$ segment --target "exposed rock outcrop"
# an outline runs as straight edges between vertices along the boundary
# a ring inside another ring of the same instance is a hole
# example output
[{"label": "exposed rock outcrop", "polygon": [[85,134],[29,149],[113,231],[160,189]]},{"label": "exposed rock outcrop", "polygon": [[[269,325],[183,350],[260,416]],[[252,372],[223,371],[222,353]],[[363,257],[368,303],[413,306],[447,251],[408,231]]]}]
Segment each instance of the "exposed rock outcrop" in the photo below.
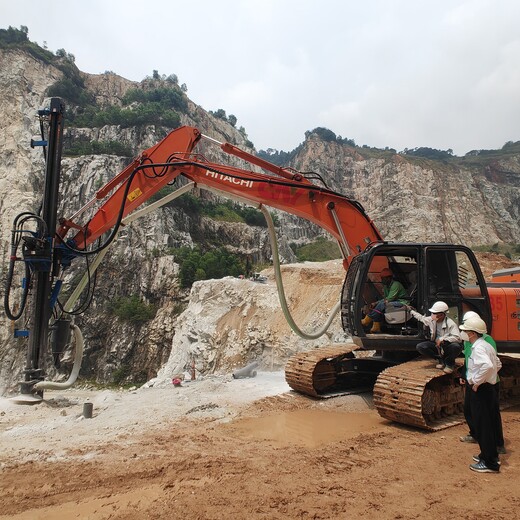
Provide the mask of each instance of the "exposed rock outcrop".
[{"label": "exposed rock outcrop", "polygon": [[[197,373],[230,372],[257,360],[261,366],[280,369],[292,353],[347,339],[342,330],[339,315],[334,320],[326,335],[316,340],[304,340],[292,332],[281,311],[272,269],[268,269],[262,273],[267,275],[268,283],[230,278],[195,283],[190,294],[189,306],[178,319],[170,357],[158,374],[159,380],[181,374],[194,364]],[[284,266],[282,272],[291,314],[299,327],[307,333],[311,333],[322,327],[338,300],[344,276],[341,260],[321,263],[308,263]]]},{"label": "exposed rock outcrop", "polygon": [[332,188],[360,202],[378,227],[385,238],[392,241],[423,241],[461,243],[470,246],[500,242],[519,243],[520,236],[520,155],[491,161],[471,168],[471,161],[445,162],[393,155],[390,160],[371,158],[365,159],[349,146],[323,141],[312,136],[307,141],[296,159],[298,168],[304,171],[315,170],[324,177]]}]

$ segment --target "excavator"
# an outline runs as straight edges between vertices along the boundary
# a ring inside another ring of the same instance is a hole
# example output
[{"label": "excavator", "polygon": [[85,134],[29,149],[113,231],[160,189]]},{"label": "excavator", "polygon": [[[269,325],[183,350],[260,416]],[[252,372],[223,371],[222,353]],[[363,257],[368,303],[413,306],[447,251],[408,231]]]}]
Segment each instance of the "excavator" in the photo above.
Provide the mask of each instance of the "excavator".
[{"label": "excavator", "polygon": [[[507,353],[520,353],[520,268],[496,273],[487,284],[474,254],[467,246],[438,243],[393,243],[385,241],[360,203],[330,189],[320,175],[277,166],[228,143],[222,143],[189,126],[178,127],[155,145],[144,151],[95,193],[95,197],[69,218],[57,218],[58,198],[65,108],[60,98],[51,98],[51,109],[40,112],[41,125],[48,124],[48,139],[32,144],[46,148],[46,178],[42,208],[38,214],[26,212],[17,217],[13,228],[11,259],[5,298],[6,314],[14,321],[19,321],[31,290],[33,303],[30,329],[17,334],[29,338],[25,380],[19,384],[21,393],[28,400],[40,401],[45,389],[71,385],[80,370],[82,337],[80,331],[64,317],[86,285],[85,277],[65,304],[59,304],[59,294],[65,272],[76,258],[94,256],[89,275],[99,264],[123,226],[196,187],[257,208],[263,212],[268,223],[272,247],[276,254],[276,240],[268,206],[295,215],[318,225],[337,241],[346,273],[340,299],[329,320],[340,310],[343,328],[353,342],[304,351],[295,355],[287,362],[285,373],[287,382],[293,390],[315,398],[322,398],[372,387],[375,406],[382,417],[431,431],[452,425],[462,410],[463,390],[455,374],[447,374],[434,368],[432,362],[419,359],[414,346],[425,337],[422,324],[414,320],[407,308],[388,309],[381,332],[374,334],[363,327],[362,319],[370,303],[382,297],[381,271],[388,267],[407,290],[411,306],[424,314],[437,299],[448,303],[450,317],[459,322],[466,311],[473,310],[483,318],[495,340],[502,359],[501,386],[504,396],[516,396],[519,391],[520,364]],[[76,350],[73,373],[66,383],[46,382],[42,368],[50,331],[53,338],[53,356],[57,359],[68,341],[71,328],[75,334]],[[250,164],[250,169],[211,162],[195,150],[202,140]],[[26,274],[21,304],[15,313],[10,303],[11,285],[17,262],[23,262]],[[287,312],[277,254],[272,255],[281,303],[292,329],[305,339],[316,338],[327,329],[311,334],[300,330]],[[177,185],[177,189],[159,201],[144,205],[149,199],[166,185]],[[23,256],[17,252],[21,243]]]}]

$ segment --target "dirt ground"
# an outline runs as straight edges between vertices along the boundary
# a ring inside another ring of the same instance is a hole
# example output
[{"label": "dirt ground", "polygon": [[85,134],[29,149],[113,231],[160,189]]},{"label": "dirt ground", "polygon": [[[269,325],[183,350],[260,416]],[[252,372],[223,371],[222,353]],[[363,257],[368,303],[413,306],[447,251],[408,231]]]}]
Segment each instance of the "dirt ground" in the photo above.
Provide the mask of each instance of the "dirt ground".
[{"label": "dirt ground", "polygon": [[[382,420],[372,405],[371,393],[315,401],[290,391],[282,372],[259,372],[256,378],[234,379],[230,376],[211,376],[174,387],[170,382],[158,387],[113,391],[76,388],[62,391],[46,391],[43,403],[25,406],[0,397],[0,519],[37,520],[55,519],[116,520],[189,518],[194,520],[259,519],[427,519],[452,518],[471,520],[520,519],[520,406],[502,411],[507,452],[503,457],[500,474],[478,474],[469,470],[473,455],[478,453],[478,445],[461,443],[459,437],[467,433],[464,423],[433,434]],[[512,266],[496,255],[485,253],[478,258],[487,276],[494,270]],[[82,417],[85,402],[93,404],[93,418]]]},{"label": "dirt ground", "polygon": [[[468,468],[479,448],[459,441],[466,432],[465,424],[431,434],[392,423],[380,418],[372,405],[371,394],[345,396],[319,401],[290,392],[282,372],[260,372],[256,378],[214,377],[188,383],[180,387],[146,388],[118,392],[87,390],[46,391],[44,402],[32,406],[20,405],[6,399],[0,399],[1,482],[0,519],[172,519],[311,519],[349,518],[408,519],[416,518],[507,519],[519,518],[520,495],[520,408],[509,408],[502,413],[508,454],[502,456],[501,474],[476,474]],[[86,419],[82,416],[84,402],[93,402],[93,418]]]}]

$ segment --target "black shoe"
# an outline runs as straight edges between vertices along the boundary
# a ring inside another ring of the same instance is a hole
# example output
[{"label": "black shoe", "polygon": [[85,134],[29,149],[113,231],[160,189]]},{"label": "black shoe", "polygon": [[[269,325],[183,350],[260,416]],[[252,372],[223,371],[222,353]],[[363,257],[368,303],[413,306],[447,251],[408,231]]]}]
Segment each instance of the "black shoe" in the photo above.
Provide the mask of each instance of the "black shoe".
[{"label": "black shoe", "polygon": [[[476,462],[480,462],[482,459],[477,455],[475,455],[471,458]],[[497,456],[497,459],[495,459],[495,463],[499,466],[502,464]]]},{"label": "black shoe", "polygon": [[470,469],[476,472],[483,473],[498,473],[500,468],[499,464],[494,468],[487,466],[484,461],[480,460],[479,462],[469,465]]}]

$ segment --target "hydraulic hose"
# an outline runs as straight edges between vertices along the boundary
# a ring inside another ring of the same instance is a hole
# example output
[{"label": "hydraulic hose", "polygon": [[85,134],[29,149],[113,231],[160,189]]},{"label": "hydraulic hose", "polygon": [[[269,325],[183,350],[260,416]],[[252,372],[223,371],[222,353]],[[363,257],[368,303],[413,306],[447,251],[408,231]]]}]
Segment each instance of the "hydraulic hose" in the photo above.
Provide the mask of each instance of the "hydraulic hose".
[{"label": "hydraulic hose", "polygon": [[282,281],[279,258],[279,253],[274,225],[269,211],[262,205],[259,208],[265,216],[268,225],[269,233],[269,237],[273,255],[273,262],[275,277],[280,303],[285,317],[289,325],[294,332],[302,338],[310,340],[319,338],[328,330],[334,318],[341,308],[341,302],[338,302],[332,310],[328,319],[321,329],[311,333],[307,333],[301,330],[296,324],[288,308]]},{"label": "hydraulic hose", "polygon": [[81,332],[78,326],[71,324],[71,328],[73,329],[75,342],[75,354],[72,371],[67,381],[62,383],[47,381],[41,381],[35,384],[33,388],[36,390],[52,389],[50,390],[61,390],[70,388],[75,382],[78,376],[80,370],[84,347],[84,340]]},{"label": "hydraulic hose", "polygon": [[6,280],[4,298],[4,307],[7,317],[12,321],[17,321],[23,315],[27,301],[32,273],[28,263],[25,263],[25,280],[19,308],[17,312],[11,309],[10,298],[15,269],[15,264],[17,260],[18,249],[24,233],[33,236],[37,233],[24,229],[24,226],[27,221],[34,220],[41,226],[41,231],[38,236],[43,237],[47,236],[47,227],[45,221],[39,216],[31,212],[26,211],[21,213],[16,216],[13,224],[11,243],[11,250],[8,273]]},{"label": "hydraulic hose", "polygon": [[310,340],[317,339],[326,333],[334,318],[341,308],[341,302],[337,303],[332,310],[330,315],[323,327],[317,331],[307,333],[303,331],[298,327],[289,311],[284,291],[279,259],[279,253],[274,225],[272,218],[268,210],[261,204],[252,204],[251,201],[215,188],[204,186],[203,189],[236,201],[251,205],[259,209],[263,214],[268,225],[270,243],[272,251],[274,271],[278,294],[281,307],[285,318],[292,330],[298,335],[304,339]]},{"label": "hydraulic hose", "polygon": [[11,257],[6,283],[4,298],[4,309],[7,316],[11,321],[16,321],[23,315],[27,301],[27,300],[31,278],[31,272],[27,264],[25,267],[25,278],[26,282],[24,287],[18,312],[12,311],[10,303],[10,297],[14,273],[15,260]]}]

